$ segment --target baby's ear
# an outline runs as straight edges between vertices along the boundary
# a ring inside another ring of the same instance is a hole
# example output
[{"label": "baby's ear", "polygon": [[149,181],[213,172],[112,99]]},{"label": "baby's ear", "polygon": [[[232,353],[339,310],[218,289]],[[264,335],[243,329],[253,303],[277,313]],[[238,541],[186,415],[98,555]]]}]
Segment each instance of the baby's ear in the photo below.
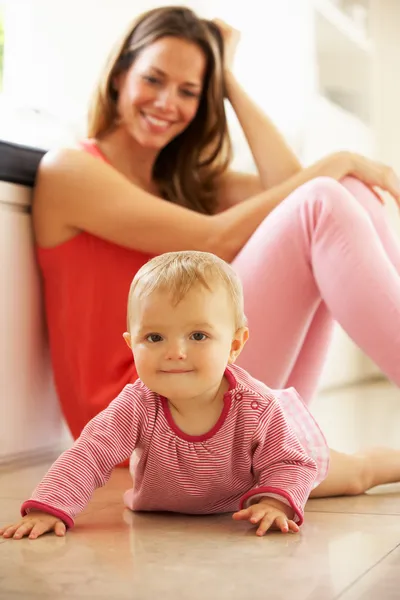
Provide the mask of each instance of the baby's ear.
[{"label": "baby's ear", "polygon": [[231,349],[228,363],[230,364],[234,363],[240,354],[243,348],[249,337],[249,331],[247,327],[243,327],[236,331],[235,336],[233,340],[231,345]]},{"label": "baby's ear", "polygon": [[131,350],[131,338],[130,333],[126,332],[123,335],[123,337],[126,343]]}]

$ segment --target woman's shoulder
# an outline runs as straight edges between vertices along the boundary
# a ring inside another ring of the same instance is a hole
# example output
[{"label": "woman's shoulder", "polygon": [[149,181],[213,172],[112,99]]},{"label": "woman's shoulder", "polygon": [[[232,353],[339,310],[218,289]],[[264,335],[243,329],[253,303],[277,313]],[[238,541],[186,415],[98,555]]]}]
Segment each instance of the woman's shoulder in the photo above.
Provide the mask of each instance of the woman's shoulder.
[{"label": "woman's shoulder", "polygon": [[[39,165],[33,195],[32,208],[34,228],[37,242],[41,246],[55,246],[72,238],[82,229],[74,225],[68,214],[73,204],[79,202],[82,210],[82,203],[90,194],[91,190],[90,181],[95,182],[102,176],[103,184],[108,182],[107,171],[115,171],[111,167],[97,157],[93,152],[89,152],[90,144],[77,143],[73,145],[51,148],[43,157]],[[80,191],[84,182],[88,191],[83,199]]]},{"label": "woman's shoulder", "polygon": [[56,203],[61,198],[64,204],[66,191],[71,191],[73,195],[77,188],[79,189],[83,182],[96,181],[96,176],[100,175],[107,180],[107,173],[110,173],[111,178],[115,178],[115,171],[95,143],[91,140],[83,140],[72,145],[52,148],[45,153],[39,165],[34,190],[34,202]]},{"label": "woman's shoulder", "polygon": [[46,175],[48,173],[56,170],[61,167],[72,164],[77,165],[81,164],[84,166],[88,164],[93,164],[93,158],[98,159],[95,163],[104,164],[108,163],[106,158],[99,149],[94,140],[88,139],[83,139],[67,146],[59,146],[49,149],[44,155],[39,165],[39,169],[38,174]]}]

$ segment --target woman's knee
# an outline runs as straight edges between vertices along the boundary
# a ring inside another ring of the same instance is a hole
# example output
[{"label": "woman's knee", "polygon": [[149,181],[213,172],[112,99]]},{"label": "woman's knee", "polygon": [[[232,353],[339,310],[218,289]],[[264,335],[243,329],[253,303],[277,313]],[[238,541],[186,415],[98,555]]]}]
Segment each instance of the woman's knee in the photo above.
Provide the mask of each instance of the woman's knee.
[{"label": "woman's knee", "polygon": [[382,217],[385,211],[383,210],[384,206],[378,194],[367,185],[355,177],[351,176],[347,176],[339,182],[363,208],[372,216],[378,216]]},{"label": "woman's knee", "polygon": [[312,208],[312,215],[325,214],[336,215],[339,220],[347,215],[350,219],[357,213],[360,217],[363,211],[357,200],[350,189],[352,182],[349,183],[349,187],[342,185],[342,183],[330,177],[324,176],[320,176],[306,183],[303,187],[305,192],[302,198],[304,206]]},{"label": "woman's knee", "polygon": [[339,182],[332,177],[324,176],[320,176],[311,180],[305,185],[308,186],[308,191],[311,192],[314,197],[322,198],[326,201],[331,201],[346,197],[348,197],[348,192],[341,182]]},{"label": "woman's knee", "polygon": [[353,210],[354,208],[361,207],[369,212],[378,210],[382,208],[379,199],[373,191],[363,182],[353,176],[346,176],[339,181],[329,177],[318,177],[310,181],[310,188],[314,193],[314,197],[322,198],[323,202],[325,206],[329,205],[333,209],[344,210]]}]

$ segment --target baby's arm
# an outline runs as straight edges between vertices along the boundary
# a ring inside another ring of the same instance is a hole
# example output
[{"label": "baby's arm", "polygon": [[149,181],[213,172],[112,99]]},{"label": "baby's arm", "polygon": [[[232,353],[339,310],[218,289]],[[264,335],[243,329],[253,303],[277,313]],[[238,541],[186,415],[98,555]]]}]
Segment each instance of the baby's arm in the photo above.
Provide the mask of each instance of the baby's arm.
[{"label": "baby's arm", "polygon": [[[278,401],[273,401],[265,410],[261,416],[253,437],[252,445],[254,449],[252,462],[255,484],[241,499],[239,512],[235,514],[235,518],[244,516],[244,510],[250,521],[259,507],[271,507],[282,516],[297,525],[301,525],[303,521],[304,507],[310,493],[317,474],[317,467],[315,461],[306,454],[302,446],[287,422],[282,409]],[[289,529],[296,530],[292,528],[288,522]]]},{"label": "baby's arm", "polygon": [[63,529],[73,527],[75,516],[85,508],[96,488],[103,486],[110,477],[113,467],[131,455],[143,431],[147,421],[143,403],[138,397],[138,392],[133,390],[135,386],[128,385],[108,407],[88,423],[72,447],[62,454],[52,466],[34,491],[31,498],[22,505],[21,512],[23,518],[0,530],[0,535],[10,537],[9,532],[14,531],[12,535],[16,538],[29,534],[34,537],[48,531],[54,530],[61,533]]}]

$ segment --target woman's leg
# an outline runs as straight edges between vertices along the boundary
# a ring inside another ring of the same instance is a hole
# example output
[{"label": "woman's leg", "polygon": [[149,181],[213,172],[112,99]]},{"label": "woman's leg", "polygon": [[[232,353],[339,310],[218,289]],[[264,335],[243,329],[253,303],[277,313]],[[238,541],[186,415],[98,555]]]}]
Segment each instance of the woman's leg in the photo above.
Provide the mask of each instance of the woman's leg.
[{"label": "woman's leg", "polygon": [[[321,302],[291,373],[286,384],[287,387],[295,387],[308,404],[316,392],[320,375],[324,364],[333,329],[333,320],[325,304]],[[347,177],[340,182],[348,190],[367,212],[379,237],[389,259],[400,275],[400,246],[395,236],[394,230],[389,223],[388,214],[371,190],[359,180],[353,177]]]},{"label": "woman's leg", "polygon": [[[284,387],[289,380],[300,354],[313,320],[317,316],[322,300],[330,313],[356,342],[396,384],[400,386],[400,276],[386,253],[390,247],[394,255],[399,252],[394,239],[387,240],[388,229],[383,227],[378,236],[376,225],[360,202],[340,184],[329,178],[317,178],[298,189],[268,216],[232,263],[243,281],[246,307],[250,328],[250,338],[238,363],[271,387]],[[344,185],[359,185],[351,180]],[[325,348],[330,337],[325,334]]]},{"label": "woman's leg", "polygon": [[294,387],[298,392],[306,404],[309,405],[317,390],[321,373],[327,357],[328,350],[332,337],[334,325],[334,321],[325,304],[321,301],[311,324],[292,370],[284,387]]},{"label": "woman's leg", "polygon": [[386,448],[372,448],[349,455],[331,450],[329,470],[326,479],[311,492],[310,498],[317,498],[361,494],[378,485],[400,482],[400,451]]},{"label": "woman's leg", "polygon": [[398,237],[394,229],[390,224],[388,212],[380,203],[370,189],[359,180],[353,177],[346,177],[340,182],[353,196],[368,214],[379,237],[385,251],[395,269],[400,276],[400,246]]}]

